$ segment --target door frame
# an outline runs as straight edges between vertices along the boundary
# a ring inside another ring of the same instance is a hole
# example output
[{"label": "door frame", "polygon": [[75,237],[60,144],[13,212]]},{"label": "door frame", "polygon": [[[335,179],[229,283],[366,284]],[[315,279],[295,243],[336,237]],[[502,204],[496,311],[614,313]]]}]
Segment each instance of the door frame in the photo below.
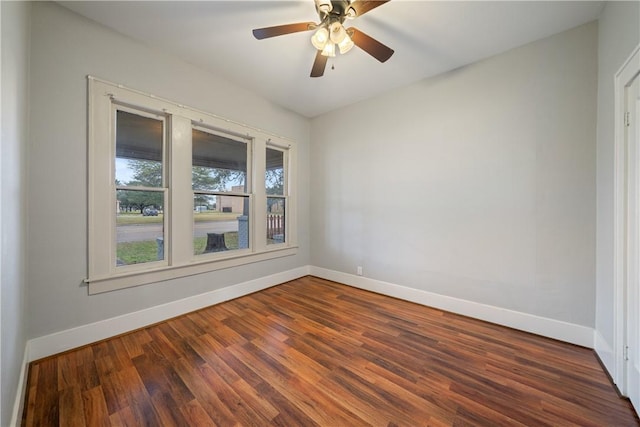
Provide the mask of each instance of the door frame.
[{"label": "door frame", "polygon": [[614,76],[615,100],[614,121],[615,125],[614,156],[614,297],[614,337],[613,348],[614,370],[612,377],[619,390],[624,396],[628,396],[627,371],[627,366],[624,355],[624,349],[627,344],[627,311],[626,304],[627,272],[634,269],[638,272],[638,261],[630,258],[627,248],[628,206],[627,180],[629,175],[628,164],[628,155],[625,124],[626,98],[625,90],[640,72],[640,45],[638,45]]}]

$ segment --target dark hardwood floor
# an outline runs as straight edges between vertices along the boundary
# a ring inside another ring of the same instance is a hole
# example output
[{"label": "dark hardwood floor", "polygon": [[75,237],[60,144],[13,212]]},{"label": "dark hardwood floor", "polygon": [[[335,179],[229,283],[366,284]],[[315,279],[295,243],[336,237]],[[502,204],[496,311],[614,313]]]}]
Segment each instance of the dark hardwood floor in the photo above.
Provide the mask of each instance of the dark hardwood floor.
[{"label": "dark hardwood floor", "polygon": [[619,398],[591,350],[501,327],[312,277],[306,277],[63,354],[30,363],[23,426],[172,426],[260,426],[271,425],[294,426],[416,426],[515,425],[538,426],[636,426],[639,422],[627,400]]}]

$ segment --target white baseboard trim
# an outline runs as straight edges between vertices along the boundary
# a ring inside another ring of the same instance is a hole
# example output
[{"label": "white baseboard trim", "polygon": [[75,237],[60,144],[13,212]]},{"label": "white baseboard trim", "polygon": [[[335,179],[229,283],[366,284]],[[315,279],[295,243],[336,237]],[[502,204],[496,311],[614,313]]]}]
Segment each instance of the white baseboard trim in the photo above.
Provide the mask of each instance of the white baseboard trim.
[{"label": "white baseboard trim", "polygon": [[482,320],[574,344],[595,349],[609,373],[613,364],[613,351],[601,335],[592,328],[443,295],[328,269],[308,265],[294,269],[230,286],[135,312],[32,339],[27,342],[11,421],[12,426],[18,426],[22,412],[28,372],[28,363],[35,360],[131,331],[184,314],[268,288],[292,280],[308,275],[312,275],[362,289]]},{"label": "white baseboard trim", "polygon": [[594,330],[588,327],[520,312],[452,297],[350,274],[318,267],[310,266],[310,274],[318,277],[374,292],[459,314],[524,331],[593,349],[594,345]]},{"label": "white baseboard trim", "polygon": [[599,331],[595,330],[594,333],[594,350],[600,359],[605,368],[614,382],[615,384],[615,360],[613,352],[613,349],[601,334]]},{"label": "white baseboard trim", "polygon": [[131,313],[29,340],[25,348],[24,362],[21,369],[19,385],[13,410],[12,423],[18,423],[24,398],[28,363],[35,360],[85,345],[137,329],[197,310],[255,292],[308,275],[312,275],[366,290],[386,295],[528,332],[589,348],[595,348],[608,370],[612,365],[612,351],[603,338],[591,328],[583,326],[447,296],[355,275],[313,266],[305,266],[245,282]]},{"label": "white baseboard trim", "polygon": [[25,348],[21,367],[19,377],[11,420],[9,426],[16,427],[21,425],[22,412],[24,407],[24,401],[26,393],[28,369],[29,357],[29,344],[27,341]]},{"label": "white baseboard trim", "polygon": [[32,339],[28,343],[28,357],[29,362],[134,330],[178,316],[271,287],[292,280],[309,275],[309,265],[245,282],[175,301],[127,314]]}]

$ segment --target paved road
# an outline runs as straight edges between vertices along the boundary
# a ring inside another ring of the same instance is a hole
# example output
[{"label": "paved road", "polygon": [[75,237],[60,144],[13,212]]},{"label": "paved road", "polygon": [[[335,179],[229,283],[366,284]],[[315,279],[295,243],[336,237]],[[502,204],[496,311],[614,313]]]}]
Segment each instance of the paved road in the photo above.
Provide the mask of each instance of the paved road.
[{"label": "paved road", "polygon": [[[140,225],[123,225],[117,227],[117,243],[139,241],[154,240],[158,237],[162,237],[163,224],[142,224]],[[221,221],[199,222],[195,222],[195,237],[203,237],[210,232],[221,233],[238,230],[238,221],[233,220],[231,221]]]}]

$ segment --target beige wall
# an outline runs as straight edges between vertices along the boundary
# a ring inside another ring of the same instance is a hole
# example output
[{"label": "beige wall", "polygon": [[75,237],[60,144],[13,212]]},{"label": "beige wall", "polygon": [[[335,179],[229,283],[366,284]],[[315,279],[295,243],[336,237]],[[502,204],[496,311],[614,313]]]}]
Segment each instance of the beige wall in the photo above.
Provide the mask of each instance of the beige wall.
[{"label": "beige wall", "polygon": [[354,274],[361,265],[365,276],[387,282],[593,328],[595,299],[595,229],[597,41],[597,23],[590,23],[491,58],[316,118],[312,121],[311,206],[312,265]]},{"label": "beige wall", "polygon": [[[173,57],[146,47],[77,15],[53,2],[33,3],[31,60],[30,117],[31,136],[29,149],[30,169],[28,196],[31,206],[47,206],[49,209],[30,209],[28,218],[30,235],[47,244],[31,244],[28,249],[29,313],[29,337],[33,338],[125,314],[306,265],[309,261],[308,216],[308,190],[309,120],[276,106],[246,90]],[[298,208],[300,249],[295,256],[107,293],[89,296],[83,281],[87,273],[87,183],[86,149],[87,145],[87,79],[88,74],[284,136],[297,142],[300,168]]]}]

